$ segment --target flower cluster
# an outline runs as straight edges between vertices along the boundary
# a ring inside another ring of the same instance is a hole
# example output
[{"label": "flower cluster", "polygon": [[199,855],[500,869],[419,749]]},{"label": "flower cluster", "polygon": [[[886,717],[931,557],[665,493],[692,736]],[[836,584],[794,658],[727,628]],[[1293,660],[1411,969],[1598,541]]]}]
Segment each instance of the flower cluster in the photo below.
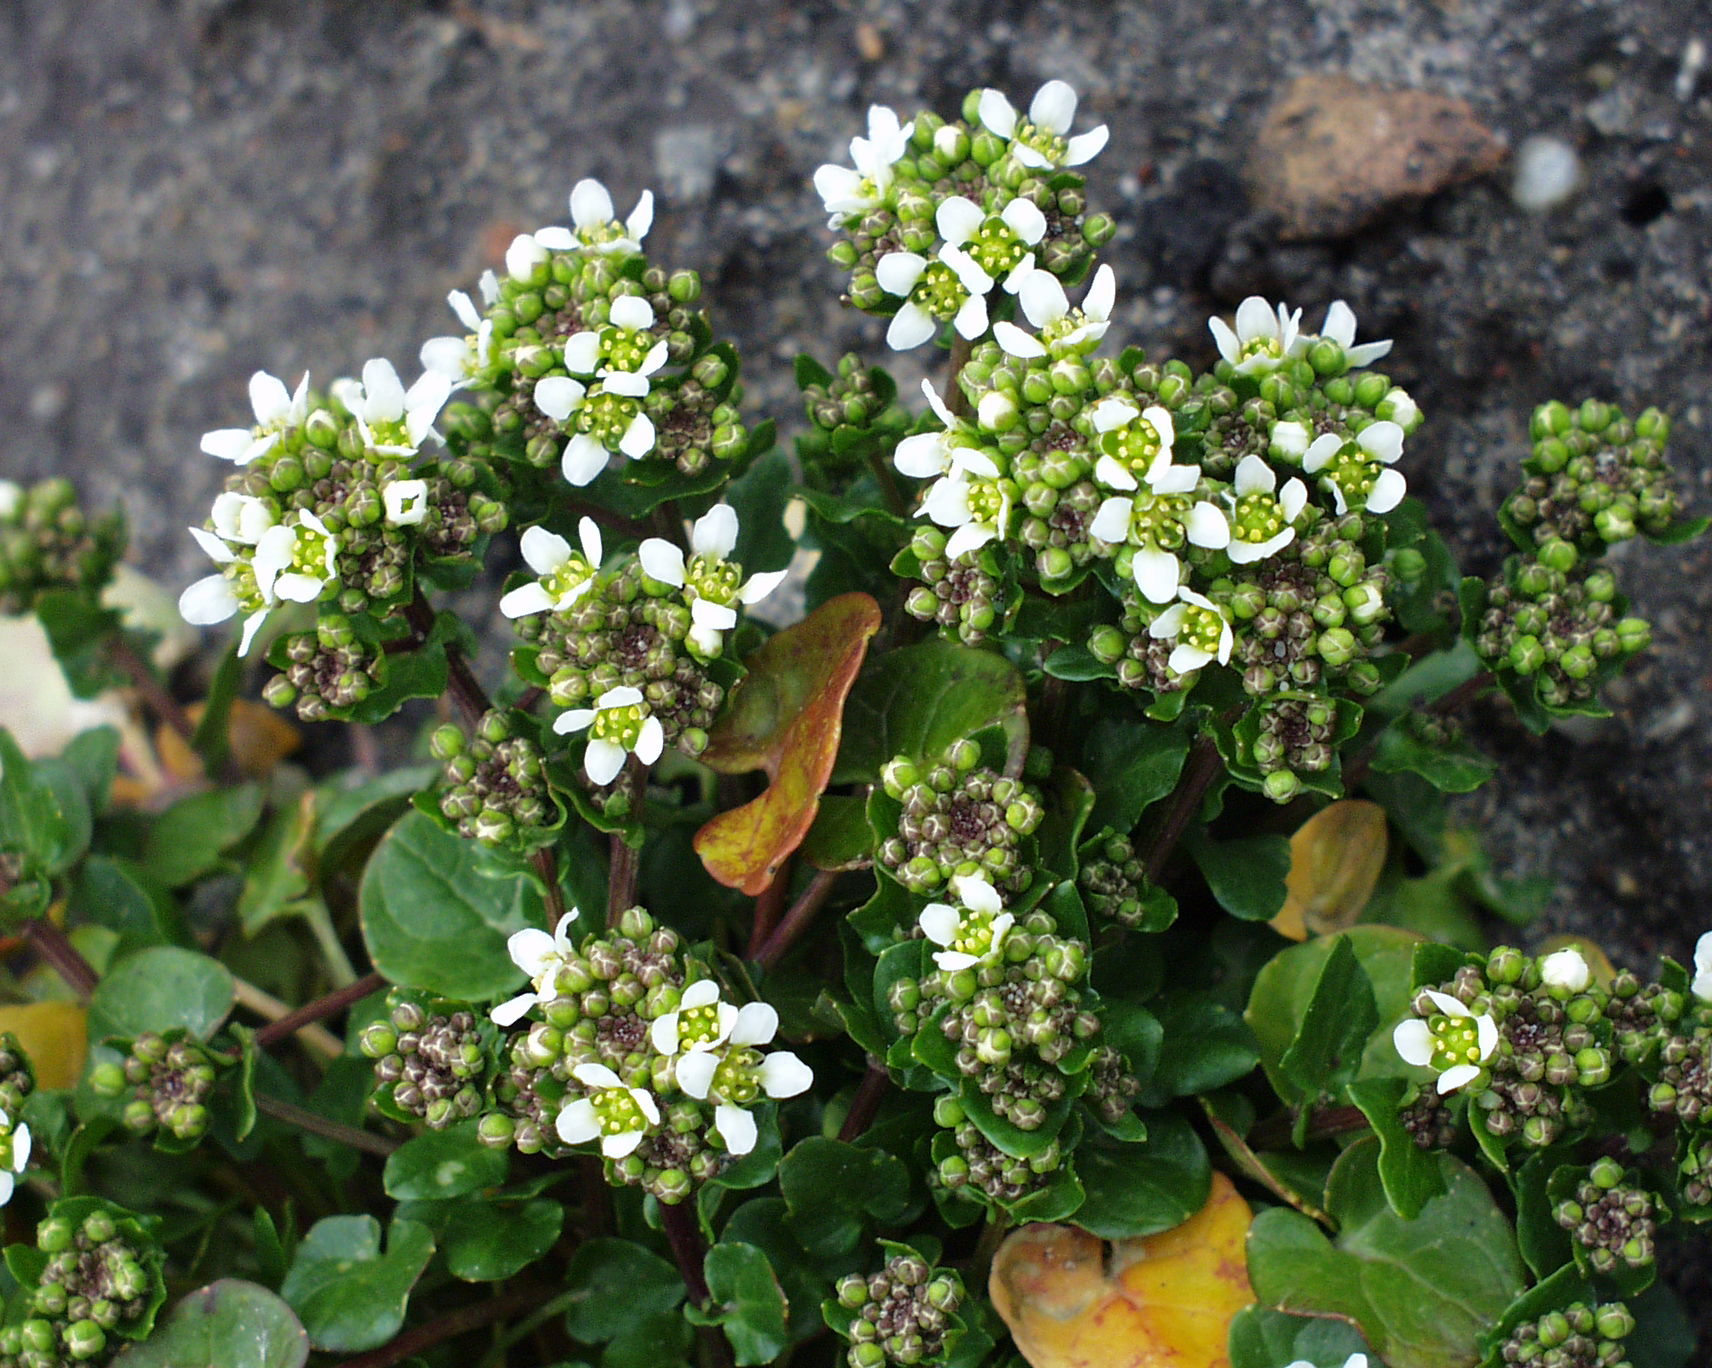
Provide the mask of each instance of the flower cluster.
[{"label": "flower cluster", "polygon": [[911,349],[948,330],[970,342],[986,334],[995,314],[1029,289],[1035,275],[1076,279],[1085,272],[1094,251],[1110,238],[1116,226],[1107,215],[1086,215],[1084,178],[1072,170],[1092,159],[1107,141],[1104,125],[1072,136],[1078,97],[1064,81],[1053,80],[1040,88],[1024,116],[996,89],[970,91],[958,120],[948,123],[927,110],[904,122],[884,105],[870,108],[867,135],[850,142],[851,165],[824,164],[813,177],[833,228],[842,235],[828,257],[850,273],[846,299],[859,308],[891,318],[886,341],[896,350]]},{"label": "flower cluster", "polygon": [[510,1065],[493,1090],[498,1109],[485,1115],[479,1130],[485,1142],[530,1152],[598,1143],[611,1181],[642,1186],[662,1201],[673,1204],[756,1146],[759,1131],[753,1110],[767,1099],[793,1097],[813,1081],[809,1069],[790,1051],[767,1050],[778,1029],[777,1011],[765,1003],[730,1004],[712,979],[692,979],[677,937],[638,907],[625,912],[616,930],[571,941],[572,913],[551,933],[527,929],[510,938],[511,958],[530,979],[529,990],[492,1009],[494,1023],[513,1032],[508,1049]]},{"label": "flower cluster", "polygon": [[444,765],[444,785],[438,797],[440,812],[466,837],[488,845],[530,850],[558,823],[559,809],[545,778],[545,761],[539,746],[525,733],[526,720],[496,709],[484,715],[471,736],[450,723],[436,730],[431,741],[432,754]]},{"label": "flower cluster", "polygon": [[363,1054],[373,1060],[377,1105],[387,1114],[423,1121],[430,1129],[441,1129],[480,1113],[485,1100],[485,1084],[491,1073],[491,1028],[483,1028],[474,1011],[464,1005],[425,1001],[395,989],[389,996],[387,1016],[367,1026],[358,1041]]},{"label": "flower cluster", "polygon": [[835,1299],[822,1305],[826,1323],[850,1344],[846,1356],[850,1368],[884,1368],[886,1364],[911,1365],[940,1361],[953,1349],[965,1326],[957,1314],[967,1295],[960,1277],[952,1270],[937,1268],[911,1248],[883,1241],[889,1255],[881,1269],[871,1274],[851,1273],[837,1282]]},{"label": "flower cluster", "polygon": [[1577,1250],[1577,1258],[1596,1274],[1610,1274],[1621,1268],[1641,1268],[1653,1263],[1658,1222],[1655,1195],[1628,1182],[1623,1166],[1607,1156],[1595,1162],[1570,1195],[1554,1207],[1553,1216],[1558,1225],[1569,1232]]},{"label": "flower cluster", "polygon": [[132,1040],[123,1061],[101,1064],[91,1071],[90,1087],[102,1097],[117,1098],[130,1095],[121,1115],[124,1125],[135,1134],[148,1135],[158,1130],[185,1144],[197,1141],[206,1133],[211,1119],[209,1105],[222,1061],[182,1029],[161,1033],[147,1032]]},{"label": "flower cluster", "polygon": [[71,483],[55,477],[25,488],[11,481],[0,480],[0,614],[21,614],[32,610],[40,593],[61,589],[97,593],[104,586],[125,547],[126,531],[122,516],[115,511],[92,520],[81,507]]},{"label": "flower cluster", "polygon": [[885,792],[902,805],[897,835],[882,842],[878,853],[881,865],[913,893],[931,893],[958,876],[978,876],[1010,893],[1021,893],[1031,881],[1030,865],[1023,852],[1023,842],[1037,829],[1045,811],[1039,794],[1022,781],[1006,777],[980,764],[980,747],[971,740],[955,743],[937,762],[923,767],[903,756],[893,760],[881,771]]},{"label": "flower cluster", "polygon": [[[144,1338],[166,1293],[161,1271],[165,1255],[135,1215],[94,1197],[56,1201],[37,1228],[35,1248],[17,1247],[24,1256],[12,1268],[23,1285],[19,1300],[0,1333],[0,1368],[64,1368],[112,1362],[128,1341]],[[20,1276],[27,1267],[36,1277]]]},{"label": "flower cluster", "polygon": [[1635,1330],[1636,1320],[1623,1302],[1589,1304],[1578,1301],[1515,1326],[1497,1349],[1497,1362],[1527,1368],[1631,1368],[1621,1343]]},{"label": "flower cluster", "polygon": [[301,720],[314,722],[346,717],[387,680],[386,655],[381,642],[362,639],[356,622],[342,613],[324,612],[319,614],[314,631],[284,635],[278,647],[283,667],[264,687],[263,696],[275,708],[294,707]]}]

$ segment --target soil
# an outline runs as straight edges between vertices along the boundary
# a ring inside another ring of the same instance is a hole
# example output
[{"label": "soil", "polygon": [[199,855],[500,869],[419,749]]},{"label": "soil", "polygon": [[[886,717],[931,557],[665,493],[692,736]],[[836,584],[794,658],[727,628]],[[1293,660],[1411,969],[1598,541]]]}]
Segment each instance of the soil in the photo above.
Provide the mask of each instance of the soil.
[{"label": "soil", "polygon": [[[1125,224],[1107,251],[1123,291],[1113,336],[1202,363],[1211,357],[1205,317],[1257,291],[1303,304],[1312,324],[1331,298],[1348,299],[1368,336],[1397,340],[1389,368],[1428,414],[1404,464],[1470,573],[1491,573],[1505,551],[1491,511],[1514,481],[1533,404],[1592,395],[1675,415],[1674,455],[1695,511],[1712,510],[1712,69],[1712,22],[1700,0],[1133,0],[1129,3],[705,0],[449,3],[340,0],[8,0],[0,19],[0,472],[16,479],[60,471],[130,510],[138,563],[175,586],[203,572],[184,525],[201,519],[222,471],[196,449],[202,431],[242,420],[251,370],[327,380],[386,354],[411,373],[419,340],[453,328],[443,297],[498,260],[513,231],[564,220],[567,188],[584,174],[606,179],[624,212],[647,185],[660,197],[651,249],[703,273],[712,307],[745,351],[752,407],[798,423],[788,364],[795,353],[883,352],[879,325],[838,308],[812,169],[842,154],[869,101],[952,110],[970,85],[996,84],[1025,99],[1044,78],[1068,78],[1113,136],[1090,176],[1091,199]],[[1702,643],[1712,613],[1712,538],[1679,550],[1633,545],[1619,559],[1636,607],[1655,623],[1656,646],[1615,690],[1616,718],[1534,739],[1492,705],[1475,709],[1475,735],[1505,762],[1498,781],[1467,803],[1506,872],[1545,871],[1560,889],[1538,932],[1581,931],[1636,965],[1687,954],[1712,921],[1712,663]],[[1507,170],[1403,205],[1337,240],[1282,242],[1279,221],[1253,209],[1246,151],[1268,108],[1294,77],[1320,71],[1456,97],[1508,145],[1544,133],[1578,149],[1583,185],[1561,208],[1527,214],[1510,199]],[[1712,1347],[1712,1259],[1672,1255],[1673,1277]]]}]

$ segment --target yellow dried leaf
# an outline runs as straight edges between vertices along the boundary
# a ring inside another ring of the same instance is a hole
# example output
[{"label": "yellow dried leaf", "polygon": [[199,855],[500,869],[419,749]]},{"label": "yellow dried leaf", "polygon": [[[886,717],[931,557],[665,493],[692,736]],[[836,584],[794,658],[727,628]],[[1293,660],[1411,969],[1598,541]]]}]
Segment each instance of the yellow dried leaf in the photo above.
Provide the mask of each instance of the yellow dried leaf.
[{"label": "yellow dried leaf", "polygon": [[1072,1226],[1033,1224],[1014,1232],[996,1252],[988,1292],[1023,1356],[1033,1368],[1229,1368],[1227,1344],[1231,1319],[1254,1300],[1247,1276],[1245,1244],[1252,1213],[1226,1176],[1215,1170],[1208,1204],[1182,1225],[1154,1236],[1117,1241],[1109,1247],[1096,1237]]},{"label": "yellow dried leaf", "polygon": [[1285,905],[1270,924],[1281,934],[1299,942],[1311,935],[1334,934],[1353,926],[1370,899],[1387,857],[1388,841],[1386,817],[1380,806],[1367,800],[1347,799],[1332,803],[1308,819],[1291,838],[1291,861]]},{"label": "yellow dried leaf", "polygon": [[[233,759],[244,777],[264,778],[285,758],[302,745],[302,733],[271,708],[242,699],[232,702],[229,723],[229,743]],[[183,737],[163,725],[157,733],[157,749],[169,773],[179,779],[189,781],[202,777],[202,764]],[[189,705],[186,712],[193,723],[199,723],[204,709],[201,703]]]},{"label": "yellow dried leaf", "polygon": [[13,1032],[28,1054],[34,1066],[38,1086],[44,1089],[63,1089],[73,1087],[82,1073],[87,1052],[86,1008],[68,1002],[42,1002],[22,1005],[0,1006],[0,1030]]}]

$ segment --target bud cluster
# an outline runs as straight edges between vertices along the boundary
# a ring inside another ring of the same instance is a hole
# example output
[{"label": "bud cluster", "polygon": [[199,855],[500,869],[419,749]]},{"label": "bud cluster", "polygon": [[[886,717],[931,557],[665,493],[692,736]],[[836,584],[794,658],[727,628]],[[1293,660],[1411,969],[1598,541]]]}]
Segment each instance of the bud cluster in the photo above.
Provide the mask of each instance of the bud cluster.
[{"label": "bud cluster", "polygon": [[426,1002],[395,989],[388,996],[388,1016],[369,1024],[358,1041],[363,1054],[373,1060],[377,1100],[388,1110],[424,1121],[431,1129],[442,1129],[481,1112],[485,1085],[491,1069],[490,1031],[486,1031],[472,1009],[462,1004]]},{"label": "bud cluster", "polygon": [[879,860],[912,893],[932,893],[957,875],[980,875],[1004,893],[1021,893],[1032,883],[1032,870],[1024,857],[1023,842],[1038,828],[1045,811],[1037,791],[980,764],[980,747],[970,739],[954,743],[937,762],[923,767],[902,756],[886,764],[881,774],[886,793],[903,804],[897,835],[881,842]]},{"label": "bud cluster", "polygon": [[520,719],[495,709],[482,717],[471,735],[451,723],[436,729],[431,740],[432,755],[444,765],[444,784],[438,799],[441,812],[464,837],[487,845],[531,849],[542,834],[556,824],[560,812],[546,780],[544,755],[534,739],[517,731]]},{"label": "bud cluster", "polygon": [[1083,860],[1078,877],[1078,884],[1085,904],[1091,912],[1131,928],[1140,927],[1147,918],[1149,882],[1146,875],[1146,865],[1130,838],[1114,835],[1102,842],[1095,853]]},{"label": "bud cluster", "polygon": [[1562,540],[1588,555],[1598,555],[1611,545],[1643,533],[1656,537],[1667,532],[1682,512],[1673,469],[1663,453],[1670,434],[1670,419],[1652,407],[1631,421],[1616,406],[1590,399],[1573,410],[1556,401],[1537,408],[1529,425],[1534,448],[1524,464],[1527,479],[1504,503],[1500,515],[1508,525],[1540,549]]},{"label": "bud cluster", "polygon": [[1574,1190],[1574,1195],[1557,1204],[1552,1213],[1558,1225],[1568,1231],[1594,1273],[1609,1274],[1620,1268],[1640,1268],[1653,1263],[1657,1229],[1656,1200],[1653,1194],[1642,1188],[1628,1184],[1623,1166],[1607,1156],[1597,1161]]},{"label": "bud cluster", "polygon": [[1589,1305],[1580,1301],[1516,1326],[1498,1349],[1497,1362],[1522,1368],[1630,1368],[1622,1343],[1634,1329],[1637,1321],[1622,1302]]},{"label": "bud cluster", "polygon": [[970,1190],[970,1195],[987,1204],[1009,1208],[1045,1186],[1066,1158],[1057,1139],[1040,1153],[1025,1159],[1009,1156],[985,1138],[955,1097],[946,1093],[934,1105],[934,1120],[942,1129],[933,1144],[934,1179],[948,1191]]},{"label": "bud cluster", "polygon": [[123,516],[116,511],[92,519],[85,513],[69,480],[53,477],[26,488],[0,479],[0,614],[21,614],[31,611],[40,592],[64,589],[96,594],[104,587],[127,542]]},{"label": "bud cluster", "polygon": [[263,690],[263,699],[276,708],[294,707],[303,721],[314,722],[345,716],[385,680],[385,654],[380,645],[360,638],[354,621],[346,614],[327,612],[319,615],[315,631],[286,635],[275,650],[285,663],[281,672],[269,680]]},{"label": "bud cluster", "polygon": [[205,1135],[210,1121],[209,1102],[223,1062],[180,1027],[163,1033],[148,1032],[133,1039],[123,1062],[102,1064],[91,1071],[90,1085],[98,1094],[112,1099],[130,1094],[122,1115],[123,1124],[135,1134],[146,1135],[160,1129],[181,1142],[193,1142]]},{"label": "bud cluster", "polygon": [[896,403],[896,384],[883,369],[868,366],[856,353],[839,357],[835,372],[828,372],[807,358],[798,360],[798,377],[812,430],[798,441],[798,451],[810,482],[841,484],[855,475],[872,458],[886,459],[912,423],[909,413]]},{"label": "bud cluster", "polygon": [[940,1361],[962,1327],[956,1315],[966,1295],[960,1276],[952,1270],[937,1268],[911,1250],[889,1245],[894,1251],[879,1271],[871,1274],[852,1273],[837,1281],[836,1304],[849,1318],[839,1317],[842,1336],[850,1342],[846,1358],[850,1368],[884,1368],[886,1364],[915,1365]]},{"label": "bud cluster", "polygon": [[1335,699],[1311,695],[1285,696],[1260,701],[1255,708],[1256,735],[1244,758],[1257,767],[1263,778],[1263,791],[1275,802],[1286,803],[1302,790],[1303,776],[1326,772],[1335,757],[1334,744],[1338,721],[1338,706]]},{"label": "bud cluster", "polygon": [[932,622],[967,645],[980,645],[1008,609],[997,556],[988,548],[976,548],[952,558],[946,555],[947,535],[937,527],[919,526],[893,569],[923,581],[905,598],[905,610],[918,620]]},{"label": "bud cluster", "polygon": [[35,1091],[36,1083],[32,1062],[16,1036],[10,1031],[0,1032],[0,1111],[15,1119],[19,1116],[28,1097]]},{"label": "bud cluster", "polygon": [[0,1329],[0,1368],[64,1368],[112,1362],[128,1340],[140,1337],[164,1296],[160,1270],[164,1255],[129,1213],[99,1200],[86,1198],[57,1202],[36,1229],[36,1249],[48,1258],[35,1284],[23,1287],[21,1316]]}]

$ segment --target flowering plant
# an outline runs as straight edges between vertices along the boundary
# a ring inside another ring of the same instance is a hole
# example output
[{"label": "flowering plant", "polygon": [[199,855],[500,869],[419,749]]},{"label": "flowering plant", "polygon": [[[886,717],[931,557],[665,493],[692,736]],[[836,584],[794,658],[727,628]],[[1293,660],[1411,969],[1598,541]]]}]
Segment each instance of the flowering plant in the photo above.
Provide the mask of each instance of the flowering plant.
[{"label": "flowering plant", "polygon": [[[891,349],[943,348],[949,373],[913,408],[881,367],[798,359],[809,424],[790,455],[744,413],[737,350],[717,335],[697,276],[649,255],[650,193],[621,221],[604,186],[578,182],[565,226],[521,235],[452,311],[462,332],[428,340],[411,384],[384,358],[327,385],[255,375],[248,420],[201,440],[230,470],[197,540],[215,567],[180,600],[191,624],[242,623],[195,717],[168,693],[101,594],[122,540],[59,484],[0,488],[0,592],[39,617],[79,690],[135,682],[175,737],[185,792],[155,806],[121,806],[110,730],[34,761],[0,733],[0,870],[7,921],[64,982],[89,1050],[56,1034],[39,1077],[18,1039],[0,1038],[0,1188],[36,1231],[10,1248],[0,1368],[205,1362],[484,1363],[953,1365],[1190,1362],[1269,1368],[1623,1364],[1631,1333],[1664,1365],[1672,1306],[1650,1286],[1661,1226],[1712,1218],[1712,935],[1647,981],[1583,943],[1534,954],[1486,940],[1491,917],[1527,921],[1525,894],[1493,878],[1444,801],[1492,771],[1455,722],[1474,695],[1506,697],[1533,731],[1601,708],[1600,689],[1648,641],[1604,556],[1620,541],[1692,537],[1664,453],[1669,420],[1594,401],[1536,409],[1522,483],[1498,513],[1516,551],[1493,579],[1462,578],[1406,485],[1421,414],[1341,300],[1311,330],[1301,310],[1256,297],[1211,323],[1199,366],[1109,345],[1122,298],[1083,171],[1107,139],[1056,80],[1020,109],[998,90],[973,90],[955,119],[874,108],[848,159],[815,174],[851,306],[880,317]],[[420,745],[433,764],[282,767],[244,740],[264,728],[238,694],[253,670],[273,708]]]}]

